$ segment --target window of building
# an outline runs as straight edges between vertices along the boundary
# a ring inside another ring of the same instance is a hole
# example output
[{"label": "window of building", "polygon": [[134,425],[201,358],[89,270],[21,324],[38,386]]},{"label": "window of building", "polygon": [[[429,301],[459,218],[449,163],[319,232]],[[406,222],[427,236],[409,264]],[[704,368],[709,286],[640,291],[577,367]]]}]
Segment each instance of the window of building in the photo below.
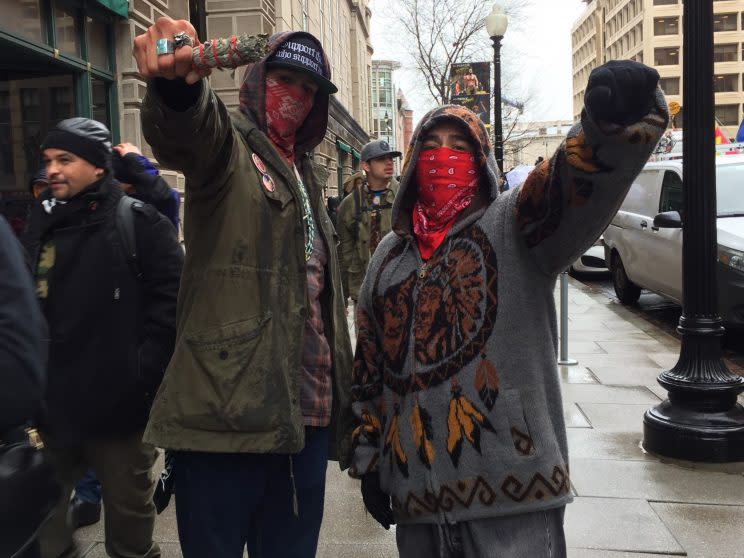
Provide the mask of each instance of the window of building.
[{"label": "window of building", "polygon": [[738,44],[736,43],[729,44],[714,44],[714,62],[728,62],[737,60]]},{"label": "window of building", "polygon": [[90,17],[86,17],[86,29],[88,49],[88,60],[95,66],[108,70],[110,67],[109,55],[111,51],[109,35],[109,27],[105,22],[97,21]]},{"label": "window of building", "polygon": [[678,4],[678,0],[653,0],[653,5],[674,5]]},{"label": "window of building", "polygon": [[61,52],[79,57],[81,56],[81,45],[79,27],[75,17],[74,12],[59,8],[55,8],[54,12],[55,28],[57,47]]},{"label": "window of building", "polygon": [[666,77],[659,80],[659,86],[665,94],[670,95],[676,95],[680,94],[680,77]]},{"label": "window of building", "polygon": [[714,32],[733,31],[738,29],[738,13],[719,13],[714,15]]},{"label": "window of building", "polygon": [[302,0],[302,29],[307,32],[309,31],[309,11],[308,0]]},{"label": "window of building", "polygon": [[42,8],[42,0],[0,0],[0,10],[3,15],[4,21],[11,22],[15,32],[24,37],[40,43],[44,43],[48,42],[46,13]]},{"label": "window of building", "polygon": [[715,105],[715,116],[722,126],[731,126],[739,124],[739,104],[728,104],[726,105]]},{"label": "window of building", "polygon": [[654,48],[654,66],[671,65],[676,65],[681,63],[679,55],[679,47],[670,47],[666,48]]},{"label": "window of building", "polygon": [[679,18],[675,16],[676,17],[663,17],[654,19],[654,35],[675,35],[679,34]]},{"label": "window of building", "polygon": [[714,76],[714,92],[731,92],[739,90],[739,74],[718,74]]}]

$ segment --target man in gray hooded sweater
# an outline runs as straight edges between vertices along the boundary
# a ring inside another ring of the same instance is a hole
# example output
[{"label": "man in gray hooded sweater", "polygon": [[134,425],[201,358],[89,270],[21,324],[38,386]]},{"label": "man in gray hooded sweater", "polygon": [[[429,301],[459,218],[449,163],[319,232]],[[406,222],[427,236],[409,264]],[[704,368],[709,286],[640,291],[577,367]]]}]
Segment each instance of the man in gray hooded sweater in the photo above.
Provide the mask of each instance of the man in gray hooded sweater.
[{"label": "man in gray hooded sweater", "polygon": [[385,527],[396,521],[400,556],[434,556],[565,557],[563,526],[564,506],[571,501],[567,444],[556,363],[557,333],[553,293],[556,277],[603,232],[667,126],[668,113],[655,70],[631,61],[613,61],[594,70],[588,84],[582,117],[552,158],[536,167],[521,188],[499,194],[499,175],[484,126],[473,113],[461,107],[441,106],[425,116],[414,135],[393,209],[393,231],[383,239],[373,257],[360,293],[357,320],[359,331],[353,374],[353,409],[359,423],[353,435],[352,476],[362,478],[362,493],[367,510]]}]

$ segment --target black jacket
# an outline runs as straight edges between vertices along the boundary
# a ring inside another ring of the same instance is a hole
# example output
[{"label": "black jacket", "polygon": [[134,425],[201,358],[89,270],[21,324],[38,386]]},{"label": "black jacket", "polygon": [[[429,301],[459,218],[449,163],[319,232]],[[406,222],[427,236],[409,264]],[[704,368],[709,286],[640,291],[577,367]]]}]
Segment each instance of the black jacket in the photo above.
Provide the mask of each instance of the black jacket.
[{"label": "black jacket", "polygon": [[145,428],[151,403],[172,353],[175,340],[176,303],[183,260],[183,253],[171,223],[151,206],[144,205],[134,211],[138,268],[143,275],[139,280],[121,248],[115,219],[117,202],[123,195],[113,178],[105,177],[62,205],[55,202],[48,192],[34,208],[25,242],[34,270],[37,275],[41,248],[51,240],[54,246],[54,263],[48,275],[48,296],[40,301],[49,326],[50,336],[46,421],[44,426],[47,442],[53,445],[65,445],[97,438],[131,434]]},{"label": "black jacket", "polygon": [[0,217],[0,440],[4,432],[38,418],[42,403],[45,379],[44,368],[45,349],[43,343],[45,324],[35,300],[32,280],[24,263],[21,248],[12,230],[4,218]]}]

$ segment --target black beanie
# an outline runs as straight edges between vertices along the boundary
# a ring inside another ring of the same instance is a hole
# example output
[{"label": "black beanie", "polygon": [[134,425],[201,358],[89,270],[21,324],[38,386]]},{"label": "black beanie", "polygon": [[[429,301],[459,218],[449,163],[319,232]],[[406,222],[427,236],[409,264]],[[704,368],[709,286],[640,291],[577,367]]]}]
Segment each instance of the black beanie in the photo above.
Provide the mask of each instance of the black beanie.
[{"label": "black beanie", "polygon": [[98,121],[79,117],[64,120],[57,124],[47,135],[41,147],[42,151],[49,148],[65,150],[86,160],[96,167],[110,170],[112,166],[112,152],[111,135],[107,127]]}]

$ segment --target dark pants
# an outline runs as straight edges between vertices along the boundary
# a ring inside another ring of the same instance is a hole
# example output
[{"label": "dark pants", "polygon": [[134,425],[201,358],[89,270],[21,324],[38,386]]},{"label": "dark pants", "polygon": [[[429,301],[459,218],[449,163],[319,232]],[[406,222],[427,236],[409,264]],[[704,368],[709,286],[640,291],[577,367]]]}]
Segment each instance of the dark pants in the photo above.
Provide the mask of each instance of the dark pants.
[{"label": "dark pants", "polygon": [[296,455],[264,454],[235,454],[192,452],[178,452],[175,457],[175,487],[177,522],[183,558],[242,558],[246,545],[251,558],[311,558],[315,556],[323,512],[329,437],[329,429],[307,427],[305,448]]},{"label": "dark pants", "polygon": [[480,519],[451,524],[398,524],[396,531],[396,539],[400,558],[417,558],[426,556],[432,558],[566,558],[567,554],[563,525],[565,506],[560,508],[517,515]]}]

